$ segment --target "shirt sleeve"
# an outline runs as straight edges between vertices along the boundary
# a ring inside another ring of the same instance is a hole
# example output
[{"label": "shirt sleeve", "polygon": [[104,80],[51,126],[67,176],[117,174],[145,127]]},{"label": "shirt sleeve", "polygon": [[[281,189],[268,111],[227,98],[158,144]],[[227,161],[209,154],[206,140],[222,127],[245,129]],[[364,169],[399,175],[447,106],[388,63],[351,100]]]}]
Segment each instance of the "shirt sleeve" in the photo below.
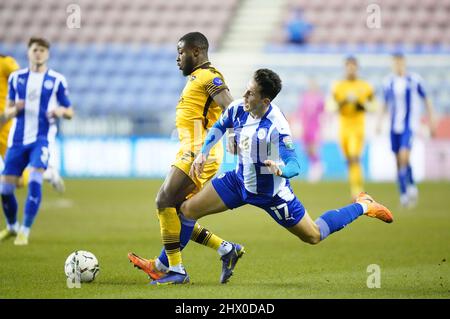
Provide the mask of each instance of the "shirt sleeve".
[{"label": "shirt sleeve", "polygon": [[291,178],[298,175],[300,172],[300,166],[298,160],[292,140],[291,135],[286,135],[282,136],[280,135],[279,147],[280,157],[284,161],[285,166],[281,168],[282,173],[281,176],[285,178]]},{"label": "shirt sleeve", "polygon": [[226,129],[233,127],[232,114],[233,116],[233,105],[226,110],[222,114],[218,121],[212,126],[207,135],[201,151],[203,154],[207,155],[215,144],[220,140],[225,133]]},{"label": "shirt sleeve", "polygon": [[208,94],[212,97],[216,96],[218,94],[222,91],[228,88],[225,83],[223,76],[218,73],[216,73],[211,75],[214,75],[205,82],[205,88]]},{"label": "shirt sleeve", "polygon": [[424,82],[422,78],[419,78],[418,81],[417,90],[419,95],[422,99],[426,99],[427,96],[426,91],[424,86]]},{"label": "shirt sleeve", "polygon": [[391,83],[389,79],[387,77],[383,82],[382,88],[383,100],[386,106],[387,105],[388,105],[390,97],[391,91],[390,83]]},{"label": "shirt sleeve", "polygon": [[8,99],[11,101],[15,101],[16,99],[16,89],[14,85],[14,74],[10,74],[8,81]]},{"label": "shirt sleeve", "polygon": [[233,120],[232,118],[234,110],[234,106],[231,106],[225,110],[221,115],[218,121],[224,128],[232,128],[233,126]]},{"label": "shirt sleeve", "polygon": [[65,78],[63,77],[59,83],[56,95],[57,96],[57,100],[60,106],[66,107],[66,108],[71,106],[71,103],[68,96],[68,91],[67,82]]},{"label": "shirt sleeve", "polygon": [[290,178],[299,174],[300,167],[298,161],[294,145],[290,131],[280,132],[279,127],[271,131],[270,138],[271,148],[275,147],[278,151],[278,156],[272,153],[272,156],[278,157],[282,160],[285,165],[282,169],[282,177]]}]

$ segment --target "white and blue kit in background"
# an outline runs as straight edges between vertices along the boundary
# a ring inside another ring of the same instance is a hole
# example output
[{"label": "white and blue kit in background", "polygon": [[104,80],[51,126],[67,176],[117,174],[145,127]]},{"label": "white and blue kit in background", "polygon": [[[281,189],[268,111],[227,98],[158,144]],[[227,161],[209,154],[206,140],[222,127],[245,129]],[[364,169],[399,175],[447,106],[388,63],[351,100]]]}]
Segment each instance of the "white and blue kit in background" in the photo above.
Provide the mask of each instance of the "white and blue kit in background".
[{"label": "white and blue kit in background", "polygon": [[389,109],[391,117],[391,127],[390,132],[392,152],[397,153],[403,148],[411,150],[412,144],[412,138],[420,123],[420,119],[423,103],[426,98],[426,92],[424,87],[423,80],[418,74],[410,73],[403,76],[398,76],[394,74],[389,75],[384,81],[383,90],[385,103]]},{"label": "white and blue kit in background", "polygon": [[9,86],[8,99],[15,102],[24,101],[25,105],[24,109],[18,113],[14,119],[9,135],[8,144],[8,148],[5,159],[5,167],[3,171],[3,175],[9,175],[20,176],[27,165],[37,168],[47,169],[49,157],[49,143],[54,143],[57,131],[56,120],[48,118],[47,113],[60,106],[69,108],[71,104],[68,95],[67,82],[63,75],[53,70],[49,69],[42,73],[34,72],[26,68],[12,73],[9,78]]}]

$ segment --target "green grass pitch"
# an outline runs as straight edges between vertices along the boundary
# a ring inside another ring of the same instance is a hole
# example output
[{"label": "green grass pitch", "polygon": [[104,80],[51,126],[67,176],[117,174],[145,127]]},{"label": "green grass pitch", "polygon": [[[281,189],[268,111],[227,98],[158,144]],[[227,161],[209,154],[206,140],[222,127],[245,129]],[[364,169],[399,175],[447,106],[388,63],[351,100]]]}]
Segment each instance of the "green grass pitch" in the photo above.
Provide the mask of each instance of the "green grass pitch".
[{"label": "green grass pitch", "polygon": [[[129,250],[148,257],[157,256],[161,246],[158,222],[155,212],[154,198],[162,180],[89,180],[75,179],[67,181],[67,193],[60,197],[46,184],[41,209],[32,231],[29,246],[15,247],[12,240],[0,243],[0,299],[13,298],[280,298],[450,298],[450,183],[423,183],[419,185],[420,202],[417,208],[410,210],[399,210],[396,184],[368,184],[367,189],[374,197],[393,210],[395,220],[392,225],[364,216],[316,246],[307,245],[276,224],[264,211],[248,206],[221,214],[210,216],[201,220],[203,225],[225,239],[244,244],[247,252],[238,264],[230,282],[225,285],[218,284],[221,266],[217,252],[192,242],[183,252],[184,263],[193,283],[189,285],[157,287],[149,286],[146,274],[132,267],[126,256]],[[314,185],[293,182],[294,190],[314,220],[326,210],[348,205],[348,187],[346,183],[322,183]],[[82,284],[81,288],[68,288],[63,270],[66,257],[74,250],[87,250],[93,252],[99,260],[101,271],[94,283]],[[369,289],[367,285],[367,267],[372,264],[380,265],[381,287]],[[18,191],[19,211],[23,211],[23,201],[26,191]],[[0,228],[6,225],[1,217]]]}]

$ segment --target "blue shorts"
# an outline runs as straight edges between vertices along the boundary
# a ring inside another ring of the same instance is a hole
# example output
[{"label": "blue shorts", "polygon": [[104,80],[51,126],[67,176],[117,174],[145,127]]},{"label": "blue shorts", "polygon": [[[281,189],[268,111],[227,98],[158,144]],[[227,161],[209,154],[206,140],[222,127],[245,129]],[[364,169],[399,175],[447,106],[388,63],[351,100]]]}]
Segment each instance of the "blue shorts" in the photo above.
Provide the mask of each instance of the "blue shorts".
[{"label": "blue shorts", "polygon": [[49,158],[48,143],[47,141],[37,141],[31,144],[23,145],[14,145],[9,148],[6,153],[5,160],[5,166],[2,175],[6,175],[21,176],[25,168],[29,165],[32,167],[46,169],[47,167]]},{"label": "blue shorts", "polygon": [[406,149],[410,150],[412,146],[412,137],[413,139],[412,132],[409,130],[399,134],[392,132],[391,133],[391,148],[393,152],[397,154],[401,149]]},{"label": "blue shorts", "polygon": [[305,210],[302,204],[294,194],[290,186],[286,186],[286,189],[279,193],[279,194],[283,193],[282,197],[275,195],[274,197],[266,195],[259,195],[248,192],[245,188],[242,182],[237,175],[235,171],[229,171],[213,179],[212,184],[218,194],[228,208],[233,209],[248,204],[264,209],[277,223],[284,227],[288,228],[297,224],[303,217],[305,213]]}]

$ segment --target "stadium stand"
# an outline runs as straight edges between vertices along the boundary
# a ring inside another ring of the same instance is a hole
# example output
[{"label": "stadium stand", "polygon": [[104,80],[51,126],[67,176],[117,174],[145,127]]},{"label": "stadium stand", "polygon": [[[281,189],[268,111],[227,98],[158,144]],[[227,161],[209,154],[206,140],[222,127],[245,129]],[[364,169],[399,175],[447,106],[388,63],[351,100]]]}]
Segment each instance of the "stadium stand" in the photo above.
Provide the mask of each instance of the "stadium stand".
[{"label": "stadium stand", "polygon": [[224,2],[196,0],[187,1],[183,0],[141,0],[131,1],[125,0],[111,1],[107,0],[91,1],[82,0],[76,1],[81,15],[80,28],[71,29],[67,27],[67,20],[73,12],[69,5],[75,2],[54,0],[44,1],[28,0],[26,1],[1,1],[0,6],[1,17],[0,25],[4,31],[0,37],[0,53],[14,55],[22,66],[26,65],[26,42],[31,35],[39,35],[48,38],[52,42],[50,66],[66,75],[71,91],[71,96],[79,116],[124,116],[149,123],[146,134],[157,134],[166,133],[164,122],[168,112],[173,112],[185,80],[176,66],[176,40],[190,30],[197,30],[207,34],[212,47],[220,43],[239,0],[229,0]]},{"label": "stadium stand", "polygon": [[[304,13],[304,18],[314,25],[314,30],[309,40],[310,45],[328,45],[332,44],[357,45],[363,47],[372,48],[378,45],[382,50],[386,44],[398,44],[413,47],[449,45],[450,41],[448,30],[450,26],[450,0],[427,0],[423,1],[405,0],[400,2],[396,0],[387,0],[375,1],[355,0],[343,1],[335,0],[325,1],[288,0],[285,6],[284,15],[278,29],[273,31],[273,42],[282,44],[285,40],[284,25],[294,8],[300,8]],[[368,9],[370,4],[375,4],[379,10],[381,27],[371,29],[366,23],[372,11]]]},{"label": "stadium stand", "polygon": [[[96,1],[80,0],[76,1],[81,11],[81,28],[69,29],[66,23],[72,11],[68,10],[69,0],[28,1],[12,0],[0,2],[0,27],[5,31],[0,36],[0,53],[14,55],[22,66],[26,65],[26,42],[31,35],[41,35],[47,37],[52,43],[50,65],[67,76],[71,92],[71,96],[79,118],[113,116],[130,118],[139,129],[134,129],[133,134],[167,135],[172,129],[174,108],[185,81],[175,64],[176,55],[175,43],[181,35],[191,30],[203,31],[209,38],[213,51],[219,49],[235,13],[243,0],[212,1],[198,0],[135,0],[100,0]],[[370,53],[387,53],[400,44],[407,50],[438,54],[444,53],[450,42],[450,18],[450,0],[405,0],[400,3],[395,0],[380,0],[382,26],[390,31],[374,29],[369,31],[366,26],[366,8],[370,1],[351,0],[347,1],[332,0],[328,1],[287,0],[279,26],[273,33],[264,53],[296,54],[313,53],[343,54],[347,52]],[[325,91],[330,86],[330,79],[338,79],[342,73],[340,60],[328,65],[313,63],[309,66],[295,65],[276,66],[286,83],[279,102],[289,108],[294,108],[309,76],[314,76]],[[422,65],[414,64],[412,69],[419,72],[426,80],[436,106],[441,113],[450,114],[450,79],[445,68],[438,64]],[[283,43],[283,26],[293,7],[299,7],[303,10],[305,18],[315,26],[308,45],[300,47]],[[382,78],[389,70],[389,63],[380,65],[374,62],[362,70],[362,76],[375,83],[381,83]],[[260,66],[270,67],[272,59],[268,58],[266,63]]]}]

